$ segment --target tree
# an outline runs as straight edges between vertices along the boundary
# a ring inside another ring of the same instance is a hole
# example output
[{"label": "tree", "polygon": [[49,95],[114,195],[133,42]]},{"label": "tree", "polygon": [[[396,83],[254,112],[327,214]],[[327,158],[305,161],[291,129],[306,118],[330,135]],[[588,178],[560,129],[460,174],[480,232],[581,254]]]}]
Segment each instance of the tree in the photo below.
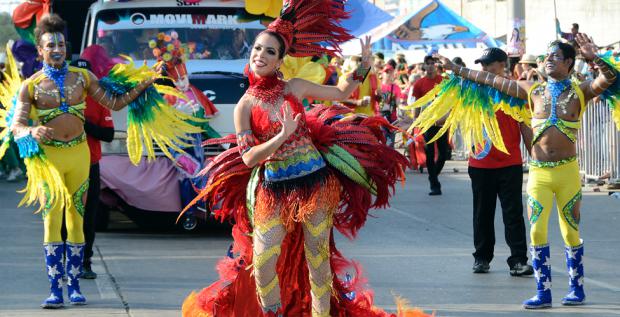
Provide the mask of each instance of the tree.
[{"label": "tree", "polygon": [[5,51],[6,43],[10,40],[18,40],[19,36],[16,31],[10,13],[4,12],[0,12],[0,51]]}]

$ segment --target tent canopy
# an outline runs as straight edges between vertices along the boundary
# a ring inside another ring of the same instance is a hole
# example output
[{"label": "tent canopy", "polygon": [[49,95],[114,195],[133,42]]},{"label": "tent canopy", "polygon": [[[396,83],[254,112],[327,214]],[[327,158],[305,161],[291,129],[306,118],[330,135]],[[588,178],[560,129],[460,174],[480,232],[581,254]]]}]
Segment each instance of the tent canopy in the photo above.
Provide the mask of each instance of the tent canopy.
[{"label": "tent canopy", "polygon": [[357,37],[368,32],[382,24],[393,19],[391,15],[382,10],[366,0],[348,0],[345,4],[345,10],[351,13],[348,19],[342,21],[342,26],[348,30],[353,36]]},{"label": "tent canopy", "polygon": [[501,45],[481,30],[457,14],[441,2],[437,0],[433,0],[419,11],[396,18],[392,21],[384,24],[371,32],[373,39],[373,50],[392,51],[421,49],[426,50],[445,48],[478,48],[497,47]]}]

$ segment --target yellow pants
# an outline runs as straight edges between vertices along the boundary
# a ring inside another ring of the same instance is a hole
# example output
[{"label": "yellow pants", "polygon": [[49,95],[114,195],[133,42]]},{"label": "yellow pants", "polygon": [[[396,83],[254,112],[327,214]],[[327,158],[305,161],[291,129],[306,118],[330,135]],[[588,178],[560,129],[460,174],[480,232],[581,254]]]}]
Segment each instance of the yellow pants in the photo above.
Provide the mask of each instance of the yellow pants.
[{"label": "yellow pants", "polygon": [[90,153],[87,143],[83,141],[77,144],[71,143],[64,143],[56,141],[54,145],[42,145],[46,156],[49,160],[56,168],[60,174],[68,191],[71,195],[72,201],[70,206],[64,210],[57,204],[50,206],[46,206],[42,213],[44,224],[44,244],[55,243],[62,242],[61,231],[64,211],[64,218],[67,231],[67,242],[77,244],[84,243],[83,222],[84,207],[88,186],[88,182],[90,163]]},{"label": "yellow pants", "polygon": [[527,185],[527,196],[528,211],[531,227],[530,234],[532,246],[540,246],[548,243],[548,223],[553,203],[554,194],[556,199],[558,212],[559,224],[562,236],[566,245],[572,247],[581,245],[579,233],[580,205],[582,196],[578,162],[573,157],[562,162],[536,162],[530,164],[529,177]]}]

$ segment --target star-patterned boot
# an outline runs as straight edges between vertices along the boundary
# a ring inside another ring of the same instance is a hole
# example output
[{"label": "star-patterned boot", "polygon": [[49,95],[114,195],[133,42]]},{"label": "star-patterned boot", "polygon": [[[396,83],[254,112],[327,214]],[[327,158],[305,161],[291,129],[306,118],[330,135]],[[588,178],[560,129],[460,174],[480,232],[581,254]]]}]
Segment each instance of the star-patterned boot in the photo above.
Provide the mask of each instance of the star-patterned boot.
[{"label": "star-patterned boot", "polygon": [[550,256],[550,249],[548,244],[541,246],[531,246],[530,249],[532,257],[532,263],[537,285],[537,294],[533,297],[523,302],[524,309],[535,309],[548,308],[552,306],[551,285],[551,267],[549,258]]},{"label": "star-patterned boot", "polygon": [[569,275],[569,292],[562,300],[562,304],[571,306],[578,305],[583,305],[585,302],[585,296],[583,284],[584,280],[584,273],[582,260],[584,251],[583,244],[575,247],[566,247],[565,250],[567,267]]},{"label": "star-patterned boot", "polygon": [[41,305],[42,308],[50,309],[63,307],[64,303],[63,299],[62,284],[61,279],[64,273],[64,270],[61,261],[64,251],[64,244],[62,243],[56,244],[50,243],[45,245],[44,246],[44,250],[47,273],[50,284],[50,296],[46,299],[45,299]]},{"label": "star-patterned boot", "polygon": [[82,272],[83,259],[84,253],[84,244],[77,244],[67,243],[67,275],[68,277],[67,286],[70,303],[73,305],[86,305],[86,298],[82,294],[80,290],[79,282],[79,278]]}]

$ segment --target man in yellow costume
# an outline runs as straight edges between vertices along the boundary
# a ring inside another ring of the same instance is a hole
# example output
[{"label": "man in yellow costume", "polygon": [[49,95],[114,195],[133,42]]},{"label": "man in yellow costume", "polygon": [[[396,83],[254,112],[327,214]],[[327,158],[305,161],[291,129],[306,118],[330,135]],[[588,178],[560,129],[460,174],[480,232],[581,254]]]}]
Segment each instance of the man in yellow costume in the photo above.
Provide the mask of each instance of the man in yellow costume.
[{"label": "man in yellow costume", "polygon": [[523,302],[524,309],[535,309],[551,307],[551,269],[549,259],[550,255],[547,231],[554,195],[557,202],[561,233],[566,246],[565,253],[569,277],[569,292],[562,300],[562,305],[583,305],[585,300],[583,285],[583,244],[579,232],[581,187],[575,142],[581,119],[588,101],[601,94],[610,104],[616,124],[620,125],[618,98],[620,92],[617,74],[620,64],[618,60],[608,55],[597,56],[597,46],[584,33],[576,37],[582,55],[600,68],[600,75],[593,80],[580,83],[571,81],[569,76],[574,65],[576,52],[573,46],[556,41],[550,44],[545,61],[545,68],[550,80],[546,83],[510,80],[484,71],[475,71],[455,64],[443,56],[438,56],[447,70],[451,70],[456,74],[415,103],[412,108],[433,100],[431,104],[413,124],[427,130],[437,119],[449,114],[444,127],[437,135],[460,128],[469,144],[474,146],[490,142],[503,152],[507,152],[493,112],[498,108],[520,121],[531,121],[533,136],[529,179],[527,186],[527,201],[530,224],[531,251],[537,284],[537,292],[535,296]]},{"label": "man in yellow costume", "polygon": [[[151,84],[161,76],[145,66],[138,69],[133,67],[133,63],[116,65],[107,76],[99,80],[90,71],[66,65],[65,22],[57,15],[53,14],[42,18],[34,31],[38,51],[43,60],[43,69],[27,79],[21,84],[14,61],[11,62],[12,76],[0,86],[0,100],[6,105],[12,100],[9,111],[0,111],[3,126],[8,128],[0,133],[0,159],[10,139],[14,139],[27,168],[28,180],[25,197],[21,203],[33,204],[40,202],[44,226],[44,253],[51,294],[42,304],[42,308],[58,308],[64,305],[61,277],[66,273],[61,258],[66,253],[67,286],[70,303],[74,305],[83,305],[87,301],[80,291],[79,278],[82,271],[84,251],[83,219],[90,167],[89,150],[84,129],[86,97],[90,96],[100,104],[111,110],[119,110],[130,104],[128,130],[132,138],[128,142],[131,162],[140,162],[144,142],[149,159],[153,157],[153,138],[167,154],[167,148],[186,138],[186,133],[200,130],[180,121],[188,117],[171,109],[159,93]],[[66,243],[60,238],[63,218],[67,229]]]}]

